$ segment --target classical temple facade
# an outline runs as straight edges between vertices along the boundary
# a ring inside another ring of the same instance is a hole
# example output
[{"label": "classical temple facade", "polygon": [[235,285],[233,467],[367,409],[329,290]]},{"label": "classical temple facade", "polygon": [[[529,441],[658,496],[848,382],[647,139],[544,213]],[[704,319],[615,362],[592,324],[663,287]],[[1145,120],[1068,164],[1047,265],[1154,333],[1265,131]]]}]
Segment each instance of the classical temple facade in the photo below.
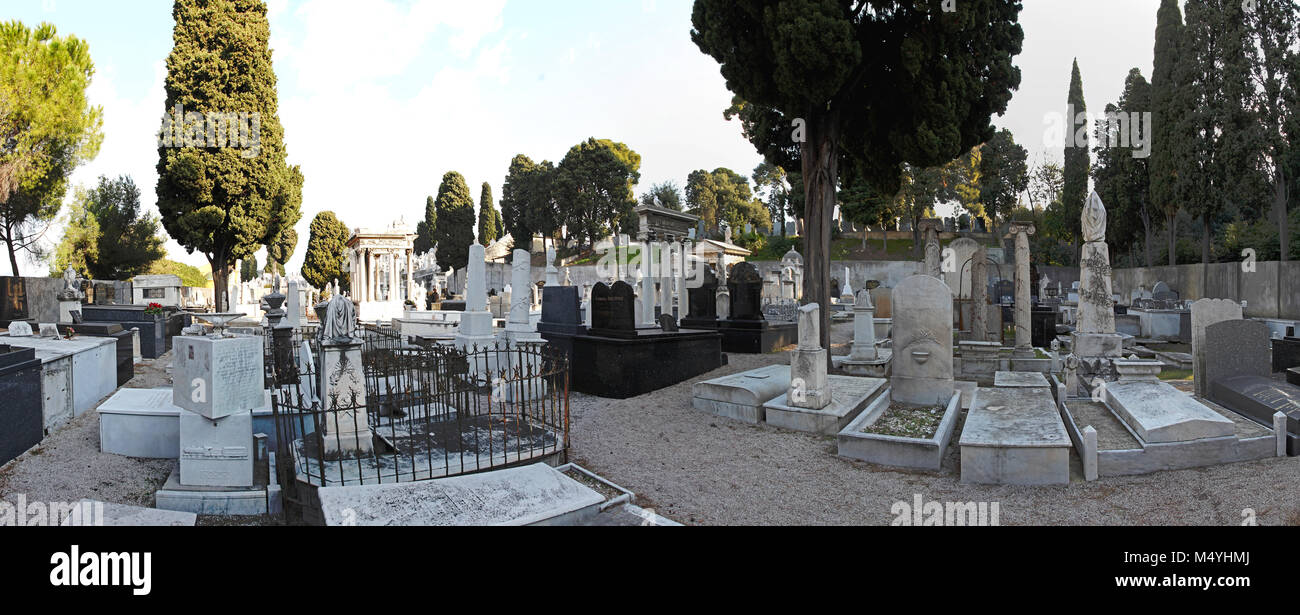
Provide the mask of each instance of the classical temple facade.
[{"label": "classical temple facade", "polygon": [[416,234],[404,221],[397,221],[384,230],[356,229],[346,244],[349,249],[349,271],[353,300],[357,305],[357,317],[364,322],[403,317],[405,300],[421,301],[413,276],[416,265],[413,245]]}]

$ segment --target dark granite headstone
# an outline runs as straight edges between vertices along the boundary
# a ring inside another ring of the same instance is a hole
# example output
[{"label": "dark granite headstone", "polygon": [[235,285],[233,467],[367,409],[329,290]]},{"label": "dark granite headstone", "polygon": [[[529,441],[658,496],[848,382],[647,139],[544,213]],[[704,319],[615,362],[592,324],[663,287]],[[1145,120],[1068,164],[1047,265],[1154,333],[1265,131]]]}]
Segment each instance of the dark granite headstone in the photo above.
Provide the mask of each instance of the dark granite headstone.
[{"label": "dark granite headstone", "polygon": [[29,319],[30,315],[27,296],[26,282],[22,277],[6,276],[0,276],[0,323],[6,324],[11,321]]},{"label": "dark granite headstone", "polygon": [[661,314],[659,317],[659,322],[661,329],[665,332],[678,332],[679,330],[678,324],[675,318],[669,314]]},{"label": "dark granite headstone", "polygon": [[592,313],[592,329],[610,331],[635,331],[635,292],[632,286],[620,280],[609,287],[602,282],[596,284],[592,291],[591,305]]},{"label": "dark granite headstone", "polygon": [[1212,387],[1216,381],[1238,376],[1257,376],[1268,378],[1271,373],[1271,363],[1269,353],[1269,329],[1264,323],[1252,320],[1226,320],[1209,325],[1205,332],[1205,383]]},{"label": "dark granite headstone", "polygon": [[682,320],[701,321],[710,321],[718,319],[716,309],[718,280],[711,267],[704,266],[704,280],[699,288],[687,288],[688,300],[688,316]]},{"label": "dark granite headstone", "polygon": [[1281,372],[1293,367],[1300,366],[1300,338],[1291,337],[1272,340],[1272,371],[1277,372]]},{"label": "dark granite headstone", "polygon": [[541,323],[568,325],[577,325],[581,323],[580,305],[577,287],[569,286],[559,286],[555,287],[543,288],[542,296]]},{"label": "dark granite headstone", "polygon": [[1048,348],[1051,341],[1057,337],[1056,327],[1057,319],[1057,313],[1053,310],[1044,310],[1036,309],[1031,312],[1031,342],[1034,347],[1043,348]]},{"label": "dark granite headstone", "polygon": [[463,300],[445,300],[440,303],[441,308],[440,311],[464,311],[467,303]]},{"label": "dark granite headstone", "polygon": [[1295,385],[1300,386],[1300,367],[1294,367],[1288,369],[1286,372],[1286,379],[1288,383]]},{"label": "dark granite headstone", "polygon": [[42,404],[41,361],[35,357],[35,348],[15,348],[0,344],[0,424],[0,465],[7,463],[40,442],[44,434],[44,428]]},{"label": "dark granite headstone", "polygon": [[733,266],[727,283],[731,302],[731,320],[742,320],[747,321],[764,320],[761,310],[761,301],[763,281],[757,269],[752,263],[742,262]]}]

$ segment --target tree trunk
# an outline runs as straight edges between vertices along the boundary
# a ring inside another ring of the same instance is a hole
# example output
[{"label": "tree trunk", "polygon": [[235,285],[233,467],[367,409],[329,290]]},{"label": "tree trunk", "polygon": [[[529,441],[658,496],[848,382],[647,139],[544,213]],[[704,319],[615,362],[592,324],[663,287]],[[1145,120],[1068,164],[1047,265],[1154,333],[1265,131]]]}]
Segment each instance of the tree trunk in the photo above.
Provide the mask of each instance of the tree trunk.
[{"label": "tree trunk", "polygon": [[882,239],[883,249],[885,253],[885,257],[887,257],[888,251],[888,231],[889,229],[887,224],[882,224]]},{"label": "tree trunk", "polygon": [[[804,291],[805,303],[816,302],[820,307],[820,344],[823,349],[830,349],[830,295],[830,255],[831,221],[835,205],[835,189],[838,172],[837,147],[838,130],[837,113],[833,111],[808,113],[806,139],[801,145],[801,165],[806,197],[805,218],[805,262]],[[828,369],[831,353],[827,352]]]},{"label": "tree trunk", "polygon": [[1287,213],[1287,204],[1289,197],[1289,188],[1288,184],[1289,178],[1286,177],[1284,172],[1280,168],[1275,172],[1274,195],[1274,209],[1278,219],[1279,243],[1280,250],[1279,261],[1284,262],[1289,261],[1289,219]]},{"label": "tree trunk", "polygon": [[1141,217],[1144,229],[1144,248],[1145,266],[1149,267],[1153,266],[1152,251],[1152,227],[1150,214],[1144,209]]},{"label": "tree trunk", "polygon": [[225,296],[228,289],[228,282],[232,267],[219,261],[224,259],[219,258],[215,255],[207,256],[212,272],[214,296],[214,308],[216,313],[229,312],[232,308],[228,303],[228,297]]},{"label": "tree trunk", "polygon": [[6,246],[12,270],[12,275],[16,277],[20,276],[13,240],[11,236],[7,236],[5,239]]},{"label": "tree trunk", "polygon": [[1176,266],[1176,213],[1174,214],[1166,214],[1168,254],[1168,264],[1171,266]]},{"label": "tree trunk", "polygon": [[1202,214],[1202,227],[1203,231],[1202,244],[1202,264],[1206,265],[1210,264],[1211,232],[1210,216],[1208,210]]}]

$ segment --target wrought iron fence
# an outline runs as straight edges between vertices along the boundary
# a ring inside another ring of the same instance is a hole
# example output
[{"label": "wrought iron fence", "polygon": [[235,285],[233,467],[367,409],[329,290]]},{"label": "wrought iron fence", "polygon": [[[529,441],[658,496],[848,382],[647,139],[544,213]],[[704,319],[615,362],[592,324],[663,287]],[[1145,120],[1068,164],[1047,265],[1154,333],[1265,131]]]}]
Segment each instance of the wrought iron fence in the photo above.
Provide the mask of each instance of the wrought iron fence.
[{"label": "wrought iron fence", "polygon": [[488,470],[536,461],[567,450],[569,445],[568,364],[563,354],[553,352],[540,340],[462,349],[445,342],[411,341],[389,328],[370,325],[360,331],[361,341],[350,347],[324,345],[297,332],[291,340],[274,344],[267,352],[268,378],[275,383],[272,405],[277,433],[277,468],[281,485],[304,483],[318,487],[416,481]]}]

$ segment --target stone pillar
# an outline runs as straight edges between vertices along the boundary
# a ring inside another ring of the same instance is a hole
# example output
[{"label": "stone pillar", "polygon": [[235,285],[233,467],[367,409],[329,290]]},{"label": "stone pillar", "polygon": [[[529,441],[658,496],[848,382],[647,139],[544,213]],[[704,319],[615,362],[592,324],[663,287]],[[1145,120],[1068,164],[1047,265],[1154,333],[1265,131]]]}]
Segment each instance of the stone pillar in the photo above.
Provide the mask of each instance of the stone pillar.
[{"label": "stone pillar", "polygon": [[1071,333],[1072,351],[1082,358],[1117,358],[1122,356],[1122,337],[1115,333],[1114,307],[1108,249],[1105,242],[1106,212],[1099,196],[1093,191],[1089,196],[1082,213],[1081,222],[1084,242],[1081,256],[1078,310],[1075,331]]},{"label": "stone pillar", "polygon": [[677,264],[677,270],[676,283],[677,291],[676,295],[677,305],[677,317],[679,320],[687,316],[689,302],[687,290],[687,270],[688,266],[687,249],[688,244],[685,239],[681,239],[679,245],[679,256]]},{"label": "stone pillar", "polygon": [[531,305],[531,293],[519,291],[531,287],[530,272],[530,253],[520,248],[513,251],[513,259],[511,269],[511,284],[513,291],[509,307],[508,320],[506,330],[513,333],[526,332],[532,332],[529,322],[529,313]]},{"label": "stone pillar", "polygon": [[373,435],[368,424],[367,403],[361,353],[362,341],[354,339],[350,342],[327,341],[321,345],[321,381],[318,389],[321,393],[322,408],[325,412],[324,431],[322,435],[326,456],[353,456],[373,452]]},{"label": "stone pillar", "polygon": [[1015,251],[1015,270],[1014,277],[1015,299],[1014,310],[1015,344],[1014,356],[1020,358],[1030,358],[1034,356],[1031,340],[1030,264],[1029,236],[1035,233],[1035,225],[1031,222],[1011,222],[1009,232],[1014,239]]},{"label": "stone pillar", "polygon": [[658,277],[660,286],[659,293],[659,301],[662,314],[672,314],[672,292],[673,278],[671,274],[671,267],[672,253],[671,244],[663,243],[658,243],[659,266]]},{"label": "stone pillar", "polygon": [[649,268],[643,265],[637,272],[640,286],[640,293],[638,306],[641,317],[637,324],[642,326],[653,327],[656,323],[654,314],[655,298],[654,278],[641,270]]},{"label": "stone pillar", "polygon": [[799,343],[795,350],[791,351],[791,380],[786,399],[790,406],[815,410],[824,408],[831,403],[831,391],[827,373],[827,350],[820,347],[820,306],[814,302],[798,308],[798,331]]},{"label": "stone pillar", "polygon": [[943,280],[942,265],[942,253],[939,234],[942,224],[942,220],[935,218],[921,219],[919,226],[924,244],[924,274]]},{"label": "stone pillar", "polygon": [[971,284],[972,340],[982,342],[988,341],[987,317],[988,313],[987,255],[986,247],[981,244],[974,252],[971,262]]},{"label": "stone pillar", "polygon": [[853,309],[854,315],[854,337],[849,356],[851,360],[860,361],[875,360],[878,356],[875,345],[874,308],[871,302],[869,289],[862,289],[858,294],[855,300]]},{"label": "stone pillar", "polygon": [[406,286],[408,294],[413,295],[406,298],[416,303],[417,310],[424,299],[415,297],[413,291],[415,288],[413,273],[414,269],[413,249],[408,249],[405,251],[406,261]]}]

